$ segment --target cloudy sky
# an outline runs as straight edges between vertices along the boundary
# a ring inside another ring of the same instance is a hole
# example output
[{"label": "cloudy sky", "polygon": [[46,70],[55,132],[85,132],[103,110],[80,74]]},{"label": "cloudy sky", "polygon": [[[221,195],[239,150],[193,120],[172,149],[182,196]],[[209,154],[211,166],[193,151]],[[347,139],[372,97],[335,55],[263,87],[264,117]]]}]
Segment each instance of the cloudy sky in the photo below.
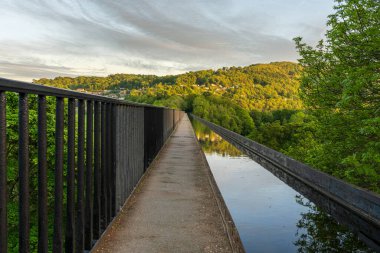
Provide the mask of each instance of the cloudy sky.
[{"label": "cloudy sky", "polygon": [[297,36],[302,36],[308,42],[313,44],[324,36],[326,25],[327,15],[332,13],[333,0],[111,0],[0,0],[0,77],[29,81],[35,78],[62,76],[95,75],[103,76],[114,73],[176,74],[194,70],[230,66],[239,66],[276,61],[296,61],[298,57],[292,39]]}]

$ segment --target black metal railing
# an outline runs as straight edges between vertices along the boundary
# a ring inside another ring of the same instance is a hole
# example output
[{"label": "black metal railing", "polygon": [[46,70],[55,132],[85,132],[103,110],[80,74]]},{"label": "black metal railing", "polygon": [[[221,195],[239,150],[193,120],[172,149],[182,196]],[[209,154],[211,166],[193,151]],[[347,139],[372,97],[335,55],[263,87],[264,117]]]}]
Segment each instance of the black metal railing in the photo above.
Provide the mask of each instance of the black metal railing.
[{"label": "black metal railing", "polygon": [[[170,109],[135,103],[67,90],[4,79],[0,78],[0,253],[8,252],[8,228],[9,218],[7,214],[8,198],[8,158],[7,142],[9,138],[7,131],[7,106],[7,95],[13,93],[18,94],[18,161],[16,167],[18,171],[18,231],[19,235],[18,244],[18,252],[30,252],[30,188],[31,176],[29,155],[32,149],[37,149],[38,173],[37,177],[38,193],[37,216],[38,222],[38,252],[80,252],[90,250],[120,209],[183,115],[183,112]],[[47,111],[52,109],[47,101],[51,96],[55,99],[54,157],[48,157],[48,150]],[[49,207],[48,171],[54,169],[53,220],[49,219]],[[34,126],[29,122],[30,96],[37,100],[38,121]],[[31,129],[37,129],[38,139],[36,148],[29,144]],[[49,168],[48,163],[49,159],[54,161],[54,168]],[[53,226],[53,234],[49,233],[49,227]]]}]

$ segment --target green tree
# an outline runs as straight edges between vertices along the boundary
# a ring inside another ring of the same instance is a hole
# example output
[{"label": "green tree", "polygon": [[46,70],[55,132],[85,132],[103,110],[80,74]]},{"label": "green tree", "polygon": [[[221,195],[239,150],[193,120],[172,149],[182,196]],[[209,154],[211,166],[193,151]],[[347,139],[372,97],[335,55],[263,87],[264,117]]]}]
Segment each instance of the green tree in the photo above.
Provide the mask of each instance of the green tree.
[{"label": "green tree", "polygon": [[330,29],[326,32],[326,41],[320,41],[316,48],[306,45],[301,38],[295,38],[296,45],[301,57],[300,62],[304,69],[301,80],[301,92],[305,103],[312,111],[319,122],[320,127],[317,137],[322,145],[320,161],[313,165],[319,168],[351,182],[378,192],[380,188],[380,48],[380,5],[378,0],[336,0],[335,13],[329,16],[328,23]]},{"label": "green tree", "polygon": [[[8,212],[8,248],[9,252],[18,252],[18,239],[19,219],[18,215],[19,209],[18,199],[19,195],[18,154],[18,141],[19,137],[18,128],[18,94],[11,92],[6,92],[7,102],[7,163],[8,167],[7,172]],[[29,115],[29,169],[30,217],[30,252],[37,252],[38,228],[38,162],[38,126],[38,95],[28,95]],[[56,103],[54,97],[47,97],[47,153],[47,157],[48,179],[47,184],[48,196],[49,244],[50,248],[52,245],[51,241],[53,230],[54,201],[55,149],[55,109]],[[65,119],[67,119],[67,111],[65,108]],[[65,141],[67,137],[66,128],[65,130]]]}]

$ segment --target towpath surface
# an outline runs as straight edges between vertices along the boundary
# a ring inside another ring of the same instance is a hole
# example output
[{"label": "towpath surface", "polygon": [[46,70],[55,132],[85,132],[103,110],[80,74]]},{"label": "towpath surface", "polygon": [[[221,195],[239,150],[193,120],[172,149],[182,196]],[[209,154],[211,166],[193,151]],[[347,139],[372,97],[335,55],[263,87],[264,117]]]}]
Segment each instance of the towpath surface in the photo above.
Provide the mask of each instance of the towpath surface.
[{"label": "towpath surface", "polygon": [[234,223],[225,216],[226,212],[224,204],[216,187],[206,161],[194,134],[191,123],[186,115],[185,115],[177,128],[152,164],[149,170],[110,227],[91,252],[179,252],[234,252],[234,245],[229,226]]}]

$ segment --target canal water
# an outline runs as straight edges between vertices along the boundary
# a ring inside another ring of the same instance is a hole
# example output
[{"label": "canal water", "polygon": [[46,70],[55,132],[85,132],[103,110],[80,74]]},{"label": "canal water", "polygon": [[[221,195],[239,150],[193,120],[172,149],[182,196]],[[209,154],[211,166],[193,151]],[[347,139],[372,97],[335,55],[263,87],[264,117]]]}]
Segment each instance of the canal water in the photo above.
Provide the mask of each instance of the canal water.
[{"label": "canal water", "polygon": [[345,227],[336,223],[333,218],[316,207],[313,203],[272,174],[260,165],[242,153],[232,145],[198,121],[193,120],[192,123],[197,137],[201,145],[216,181],[237,228],[244,246],[247,252],[265,253],[278,252],[373,252]]}]

